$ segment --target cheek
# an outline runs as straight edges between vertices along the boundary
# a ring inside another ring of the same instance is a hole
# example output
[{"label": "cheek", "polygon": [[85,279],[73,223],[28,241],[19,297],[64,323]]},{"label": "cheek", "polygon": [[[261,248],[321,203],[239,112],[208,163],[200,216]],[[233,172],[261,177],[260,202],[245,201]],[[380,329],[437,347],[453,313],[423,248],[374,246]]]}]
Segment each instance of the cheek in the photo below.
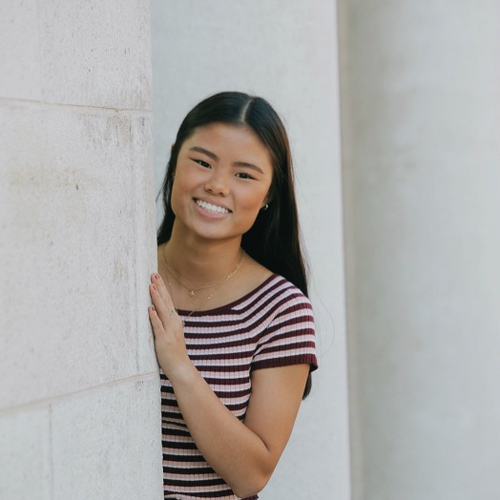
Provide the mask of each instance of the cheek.
[{"label": "cheek", "polygon": [[179,183],[178,179],[177,178],[174,182],[171,195],[171,204],[172,210],[176,216],[181,206],[181,198],[182,188]]},{"label": "cheek", "polygon": [[246,211],[252,212],[256,215],[264,204],[267,196],[268,190],[260,190],[259,192],[255,192],[248,196],[244,197],[240,200],[240,207]]},{"label": "cheek", "polygon": [[172,187],[172,195],[171,197],[173,205],[175,198],[176,202],[177,204],[186,193],[190,192],[191,188],[189,180],[189,176],[182,173],[181,174],[177,174]]}]

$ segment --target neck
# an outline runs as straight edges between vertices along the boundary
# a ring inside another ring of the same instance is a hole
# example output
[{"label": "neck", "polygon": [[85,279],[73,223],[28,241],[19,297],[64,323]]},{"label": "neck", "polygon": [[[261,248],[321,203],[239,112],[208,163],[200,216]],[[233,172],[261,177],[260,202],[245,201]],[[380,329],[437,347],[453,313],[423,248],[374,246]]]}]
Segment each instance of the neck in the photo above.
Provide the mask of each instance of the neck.
[{"label": "neck", "polygon": [[241,259],[241,238],[221,241],[215,241],[189,237],[185,238],[176,231],[174,226],[171,237],[167,244],[162,249],[162,255],[165,263],[183,279],[193,285],[200,285],[211,284],[223,278],[235,268]]}]

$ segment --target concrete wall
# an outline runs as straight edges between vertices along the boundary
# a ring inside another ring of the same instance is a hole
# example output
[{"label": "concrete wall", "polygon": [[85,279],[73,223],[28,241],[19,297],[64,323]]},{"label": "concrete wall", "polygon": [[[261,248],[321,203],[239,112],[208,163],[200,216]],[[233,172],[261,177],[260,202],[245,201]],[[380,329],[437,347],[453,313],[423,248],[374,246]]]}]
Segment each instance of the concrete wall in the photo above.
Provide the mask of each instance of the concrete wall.
[{"label": "concrete wall", "polygon": [[222,90],[239,90],[263,96],[273,103],[284,118],[290,135],[295,160],[300,215],[312,273],[311,294],[317,320],[318,346],[321,366],[314,379],[313,393],[302,406],[293,436],[273,477],[261,496],[262,500],[290,498],[346,500],[350,497],[344,296],[342,233],[336,17],[335,1],[274,0],[265,2],[214,0],[209,2],[190,0],[178,1],[152,0],[152,17],[155,157],[158,190],[163,176],[171,145],[181,121],[192,106],[209,95]]},{"label": "concrete wall", "polygon": [[343,0],[341,6],[342,99],[350,380],[353,440],[354,500],[496,500],[500,498],[500,292],[500,2],[493,0],[481,0],[476,2],[392,0],[381,2]]},{"label": "concrete wall", "polygon": [[147,311],[149,274],[156,268],[152,158],[150,36],[149,2],[144,0],[72,2],[53,0],[3,2],[0,23],[0,229],[0,496],[4,500],[162,499],[161,442],[158,375]]}]

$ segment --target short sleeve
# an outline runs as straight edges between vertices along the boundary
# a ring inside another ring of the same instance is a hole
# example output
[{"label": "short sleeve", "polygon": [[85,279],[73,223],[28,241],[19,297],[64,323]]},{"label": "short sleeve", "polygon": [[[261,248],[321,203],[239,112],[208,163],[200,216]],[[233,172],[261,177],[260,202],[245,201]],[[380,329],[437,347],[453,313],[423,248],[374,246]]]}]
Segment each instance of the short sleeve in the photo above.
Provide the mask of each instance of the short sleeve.
[{"label": "short sleeve", "polygon": [[287,290],[280,299],[280,304],[275,315],[270,322],[259,340],[252,360],[252,370],[300,364],[310,364],[310,372],[319,368],[316,354],[314,321],[312,305],[307,297],[298,289],[293,286],[292,290]]}]

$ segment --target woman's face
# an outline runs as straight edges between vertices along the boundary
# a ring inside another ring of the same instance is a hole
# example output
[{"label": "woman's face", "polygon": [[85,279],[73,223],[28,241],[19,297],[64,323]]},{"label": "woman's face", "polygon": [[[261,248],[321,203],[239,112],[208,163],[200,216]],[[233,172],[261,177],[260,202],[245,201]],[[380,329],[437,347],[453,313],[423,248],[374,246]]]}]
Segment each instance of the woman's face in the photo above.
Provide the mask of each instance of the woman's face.
[{"label": "woman's face", "polygon": [[171,199],[172,209],[176,216],[175,223],[179,228],[206,239],[230,239],[239,238],[251,228],[260,210],[266,203],[273,176],[273,168],[269,153],[266,147],[249,127],[220,123],[213,123],[199,128],[182,144],[178,157]]}]

